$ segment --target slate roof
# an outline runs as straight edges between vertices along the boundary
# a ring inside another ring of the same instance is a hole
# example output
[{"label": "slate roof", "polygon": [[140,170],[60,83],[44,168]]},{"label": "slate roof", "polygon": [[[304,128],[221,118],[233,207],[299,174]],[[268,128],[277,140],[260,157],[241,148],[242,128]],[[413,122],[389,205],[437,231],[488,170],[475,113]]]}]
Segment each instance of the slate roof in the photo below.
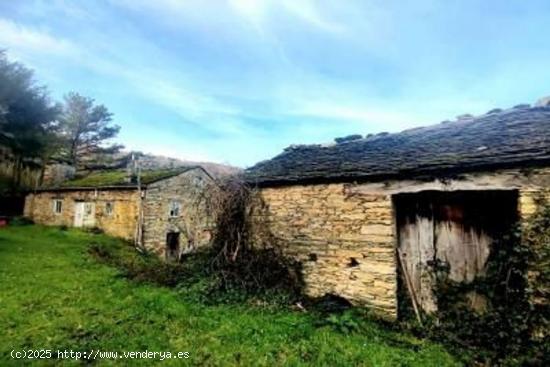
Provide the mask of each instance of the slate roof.
[{"label": "slate roof", "polygon": [[270,160],[261,162],[250,168],[245,173],[246,180],[250,183],[265,186],[281,184],[316,182],[372,181],[393,178],[409,178],[490,169],[544,165],[550,163],[550,105],[533,107],[526,105],[519,105],[511,109],[505,110],[495,109],[482,116],[463,115],[456,121],[451,122],[447,121],[437,125],[407,130],[392,134],[383,133],[372,137],[326,145],[304,145],[287,147],[284,152]]},{"label": "slate roof", "polygon": [[[80,190],[99,189],[137,189],[136,183],[129,183],[127,179],[127,171],[123,169],[119,170],[108,170],[92,172],[86,176],[66,181],[57,186],[47,186],[39,188],[38,191]],[[208,176],[212,178],[209,173],[200,166],[190,166],[173,169],[162,169],[146,170],[142,171],[141,180],[142,188],[159,181],[173,177],[192,170],[197,169],[203,170]]]}]

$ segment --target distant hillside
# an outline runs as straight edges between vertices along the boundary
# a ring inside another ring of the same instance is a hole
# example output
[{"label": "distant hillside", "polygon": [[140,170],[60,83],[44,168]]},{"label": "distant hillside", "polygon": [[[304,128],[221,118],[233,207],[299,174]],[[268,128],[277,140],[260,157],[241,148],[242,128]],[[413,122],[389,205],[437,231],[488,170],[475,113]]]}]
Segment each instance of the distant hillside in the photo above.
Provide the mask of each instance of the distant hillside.
[{"label": "distant hillside", "polygon": [[51,185],[59,185],[68,180],[74,178],[80,179],[92,176],[98,172],[105,173],[109,171],[118,172],[132,168],[132,155],[143,171],[162,170],[171,170],[191,166],[201,166],[209,172],[214,177],[221,177],[236,174],[242,171],[240,168],[211,162],[203,162],[189,161],[138,152],[122,152],[114,155],[106,155],[98,157],[89,157],[84,164],[84,169],[75,173],[72,167],[62,163],[58,164],[52,164],[47,167],[44,184],[48,186]]},{"label": "distant hillside", "polygon": [[[230,175],[238,173],[242,171],[242,169],[233,166],[209,162],[187,161],[163,156],[159,156],[147,154],[139,155],[139,163],[141,168],[145,170],[152,169],[169,169],[190,166],[199,165],[206,169],[211,174],[218,177]],[[131,153],[126,153],[126,161],[129,163],[131,159]]]}]

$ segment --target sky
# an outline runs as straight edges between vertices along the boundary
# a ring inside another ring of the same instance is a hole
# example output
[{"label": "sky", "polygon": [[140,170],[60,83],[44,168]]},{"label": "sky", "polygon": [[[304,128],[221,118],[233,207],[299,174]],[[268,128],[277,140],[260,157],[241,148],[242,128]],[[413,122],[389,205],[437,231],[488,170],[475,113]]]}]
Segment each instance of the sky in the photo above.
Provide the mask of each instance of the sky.
[{"label": "sky", "polygon": [[440,0],[395,1],[391,0],[107,0],[84,1],[52,0],[0,0],[0,49],[6,49],[10,59],[20,61],[35,70],[36,79],[47,86],[53,98],[59,100],[70,91],[76,91],[106,105],[122,129],[117,140],[130,149],[184,159],[219,162],[245,167],[274,156],[291,144],[326,143],[345,135],[400,131],[408,128],[439,123],[465,113],[482,114],[493,108],[507,108],[522,103],[533,103],[550,92],[550,1]]}]

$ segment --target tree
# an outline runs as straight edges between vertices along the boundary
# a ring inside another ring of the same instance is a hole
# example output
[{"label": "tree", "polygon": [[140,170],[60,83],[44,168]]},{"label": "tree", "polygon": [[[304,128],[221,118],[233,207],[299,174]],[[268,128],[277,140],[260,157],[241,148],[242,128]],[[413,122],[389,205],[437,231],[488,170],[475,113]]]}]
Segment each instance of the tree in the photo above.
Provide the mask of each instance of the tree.
[{"label": "tree", "polygon": [[83,161],[92,157],[102,154],[117,153],[123,146],[115,144],[107,145],[108,140],[112,139],[118,134],[120,127],[112,124],[112,115],[104,105],[94,105],[95,101],[91,98],[85,97],[75,92],[71,92],[65,96],[63,110],[60,120],[61,130],[62,135],[66,141],[66,145],[64,153],[68,159],[77,169],[81,168]]},{"label": "tree", "polygon": [[59,106],[51,102],[47,91],[45,87],[37,85],[34,79],[32,70],[17,62],[12,62],[8,60],[4,51],[0,51],[0,144],[8,148],[13,158],[13,187],[15,191],[21,184],[21,173],[26,166],[37,165],[42,166],[46,164],[44,160],[51,150],[51,144],[55,139],[55,132],[58,125],[57,120],[60,110]]}]

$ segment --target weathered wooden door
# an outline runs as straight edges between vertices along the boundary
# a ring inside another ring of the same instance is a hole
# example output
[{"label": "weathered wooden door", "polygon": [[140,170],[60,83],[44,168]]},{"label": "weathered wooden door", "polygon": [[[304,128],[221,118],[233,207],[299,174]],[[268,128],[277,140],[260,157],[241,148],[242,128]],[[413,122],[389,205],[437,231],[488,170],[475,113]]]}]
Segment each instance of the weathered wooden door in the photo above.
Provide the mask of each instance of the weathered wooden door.
[{"label": "weathered wooden door", "polygon": [[421,212],[411,217],[407,216],[404,222],[400,224],[398,228],[399,248],[398,256],[401,257],[400,261],[403,267],[402,271],[408,273],[402,275],[409,277],[404,281],[408,281],[412,287],[413,296],[421,309],[429,313],[436,311],[437,308],[433,291],[434,282],[432,268],[432,261],[435,255],[434,232],[434,221],[431,212],[431,207],[430,203],[417,203],[425,206]]},{"label": "weathered wooden door", "polygon": [[89,202],[75,202],[74,227],[93,227],[95,224],[95,203]]},{"label": "weathered wooden door", "polygon": [[432,313],[437,310],[435,275],[435,266],[444,266],[447,270],[449,279],[455,282],[472,282],[476,277],[484,275],[491,250],[491,246],[495,239],[505,233],[516,219],[517,211],[517,193],[513,191],[468,191],[446,192],[429,191],[412,194],[397,195],[394,199],[397,217],[398,253],[402,264],[401,275],[403,277],[402,284],[410,284],[412,294],[420,309],[427,313]]}]

